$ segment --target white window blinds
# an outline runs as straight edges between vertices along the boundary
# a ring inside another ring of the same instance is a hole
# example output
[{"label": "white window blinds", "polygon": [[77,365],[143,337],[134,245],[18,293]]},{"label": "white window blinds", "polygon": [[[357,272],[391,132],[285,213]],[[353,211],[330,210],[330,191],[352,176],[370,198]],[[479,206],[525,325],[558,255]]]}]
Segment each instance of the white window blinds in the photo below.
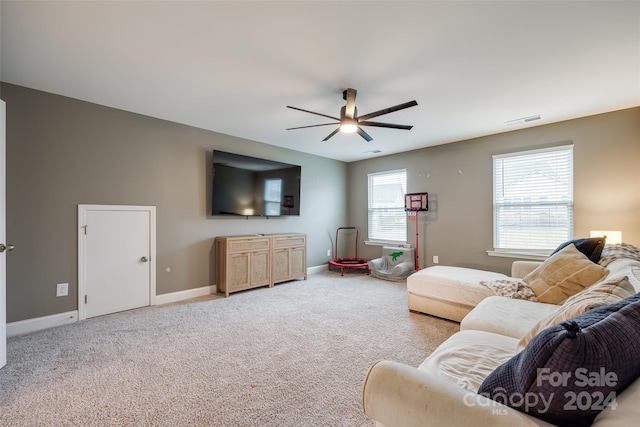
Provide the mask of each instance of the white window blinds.
[{"label": "white window blinds", "polygon": [[555,148],[493,156],[494,182],[494,249],[545,250],[554,249],[561,243],[572,238],[573,232],[573,146],[563,146]]},{"label": "white window blinds", "polygon": [[404,209],[404,195],[406,191],[406,169],[377,173],[368,174],[368,236],[369,240],[400,242],[406,242],[407,235],[406,216]]}]

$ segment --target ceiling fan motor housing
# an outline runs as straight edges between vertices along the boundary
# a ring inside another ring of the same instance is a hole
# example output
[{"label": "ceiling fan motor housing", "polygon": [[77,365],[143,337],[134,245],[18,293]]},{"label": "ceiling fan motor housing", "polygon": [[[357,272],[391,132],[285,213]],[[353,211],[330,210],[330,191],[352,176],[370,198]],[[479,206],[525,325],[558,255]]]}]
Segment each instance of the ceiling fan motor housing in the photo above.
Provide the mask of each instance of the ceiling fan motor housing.
[{"label": "ceiling fan motor housing", "polygon": [[[341,107],[340,115],[340,119],[341,123],[345,118],[346,110],[346,105]],[[357,117],[357,107],[354,107],[354,117],[352,118],[356,119]]]}]

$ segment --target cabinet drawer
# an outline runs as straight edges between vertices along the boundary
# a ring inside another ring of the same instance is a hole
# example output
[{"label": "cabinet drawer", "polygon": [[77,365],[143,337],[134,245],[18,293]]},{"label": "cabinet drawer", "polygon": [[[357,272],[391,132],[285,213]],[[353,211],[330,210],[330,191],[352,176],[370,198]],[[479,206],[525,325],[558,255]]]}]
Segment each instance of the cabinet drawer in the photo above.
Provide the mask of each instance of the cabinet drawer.
[{"label": "cabinet drawer", "polygon": [[306,236],[302,235],[298,236],[278,237],[274,237],[274,248],[286,248],[296,246],[301,246],[305,245],[306,241]]},{"label": "cabinet drawer", "polygon": [[269,250],[269,238],[260,238],[258,239],[246,239],[234,241],[230,241],[228,244],[228,250],[233,252],[238,251],[261,250]]}]

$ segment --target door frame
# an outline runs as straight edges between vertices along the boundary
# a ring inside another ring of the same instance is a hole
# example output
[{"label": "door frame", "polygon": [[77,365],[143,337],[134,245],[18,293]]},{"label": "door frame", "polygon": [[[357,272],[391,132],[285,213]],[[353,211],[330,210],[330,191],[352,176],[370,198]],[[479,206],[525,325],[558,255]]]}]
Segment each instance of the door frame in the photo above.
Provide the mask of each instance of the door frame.
[{"label": "door frame", "polygon": [[[6,240],[6,105],[4,101],[0,99],[0,208],[2,211],[0,214],[0,240],[8,246]],[[7,347],[6,326],[6,261],[7,251],[0,254],[0,368],[6,365],[6,351]]]},{"label": "door frame", "polygon": [[89,211],[143,211],[149,213],[150,224],[149,236],[150,258],[149,262],[150,274],[149,298],[150,306],[156,305],[156,206],[150,206],[109,205],[101,205],[79,204],[78,207],[78,320],[85,320],[87,315],[84,300],[87,286],[86,279],[86,247],[85,230],[87,215]]}]

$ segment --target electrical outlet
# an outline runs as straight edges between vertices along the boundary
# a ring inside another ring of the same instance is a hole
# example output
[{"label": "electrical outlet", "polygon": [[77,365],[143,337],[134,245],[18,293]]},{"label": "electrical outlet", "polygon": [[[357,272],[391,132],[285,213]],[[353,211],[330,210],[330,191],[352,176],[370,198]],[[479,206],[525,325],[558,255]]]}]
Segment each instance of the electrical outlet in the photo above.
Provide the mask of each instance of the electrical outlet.
[{"label": "electrical outlet", "polygon": [[68,296],[68,288],[69,284],[67,283],[59,283],[58,285],[57,283],[56,293],[56,297]]},{"label": "electrical outlet", "polygon": [[437,256],[433,256],[433,262],[434,264],[438,264],[439,262],[439,257]]},{"label": "electrical outlet", "polygon": [[327,252],[327,257],[330,257],[331,255],[331,249],[328,249]]}]

